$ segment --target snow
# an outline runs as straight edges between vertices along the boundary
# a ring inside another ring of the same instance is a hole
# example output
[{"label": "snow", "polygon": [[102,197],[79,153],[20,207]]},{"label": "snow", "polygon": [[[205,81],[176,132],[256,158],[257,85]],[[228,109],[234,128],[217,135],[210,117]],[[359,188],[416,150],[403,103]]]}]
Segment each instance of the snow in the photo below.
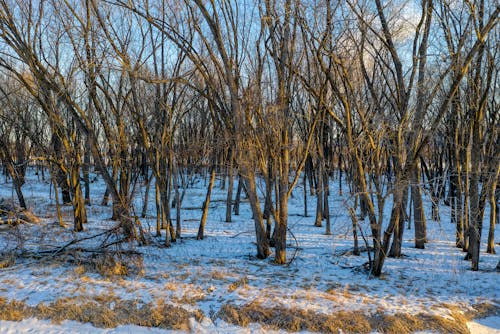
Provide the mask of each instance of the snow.
[{"label": "snow", "polygon": [[499,316],[495,316],[493,317],[489,317],[482,319],[474,321],[468,323],[468,326],[472,334],[500,334],[500,318]]},{"label": "snow", "polygon": [[[50,302],[62,297],[113,295],[146,303],[160,300],[192,310],[201,310],[206,318],[200,323],[192,319],[190,326],[192,333],[275,333],[256,324],[243,328],[227,324],[214,316],[223,304],[243,305],[252,302],[259,302],[266,306],[304,309],[326,314],[342,310],[351,311],[398,313],[430,313],[443,316],[450,314],[446,305],[456,305],[466,312],[473,304],[490,303],[498,307],[500,302],[499,275],[495,270],[499,257],[481,252],[480,272],[473,272],[460,249],[454,247],[454,227],[449,221],[449,207],[440,206],[442,223],[430,221],[430,200],[426,199],[429,242],[424,250],[413,249],[413,230],[405,230],[402,259],[386,259],[383,278],[371,278],[361,267],[368,260],[365,252],[359,257],[342,254],[352,248],[351,221],[345,206],[350,202],[349,194],[340,197],[336,183],[331,184],[330,206],[333,236],[324,235],[324,228],[314,227],[315,197],[308,196],[309,217],[303,217],[302,189],[297,186],[289,203],[289,227],[297,242],[290,236],[287,257],[295,259],[287,266],[274,265],[271,258],[262,261],[255,258],[254,227],[248,203],[242,202],[240,216],[233,216],[233,223],[225,223],[225,193],[219,179],[213,191],[205,237],[202,241],[195,240],[201,211],[193,208],[201,208],[205,194],[205,180],[198,177],[186,193],[182,207],[183,238],[168,249],[154,245],[134,248],[143,255],[143,273],[110,279],[92,271],[79,272],[78,266],[58,261],[20,260],[13,266],[0,270],[0,297],[25,301],[29,306]],[[111,221],[111,208],[99,205],[105,187],[101,181],[91,184],[92,205],[88,207],[89,222],[82,233],[72,233],[71,207],[62,207],[67,227],[62,229],[55,221],[55,203],[49,182],[40,180],[30,172],[23,190],[29,206],[43,219],[41,223],[0,231],[0,249],[7,251],[51,249],[73,239],[95,235],[113,226],[115,222]],[[0,334],[7,333],[176,333],[172,331],[134,326],[122,326],[112,329],[103,329],[70,321],[54,324],[44,320],[26,319],[20,322],[0,321]],[[472,333],[500,333],[500,317],[494,316],[468,323]],[[154,187],[151,187],[149,218],[140,221],[153,236],[155,231]],[[0,198],[11,199],[15,196],[10,183],[0,183]],[[137,187],[136,212],[140,212],[145,189]],[[80,246],[97,247],[102,239],[96,238],[83,242]],[[484,250],[488,229],[485,223],[482,240]],[[363,222],[363,230],[369,235],[368,223]],[[390,204],[388,200],[385,216],[389,216]],[[163,243],[163,238],[152,238],[158,244]]]},{"label": "snow", "polygon": [[49,321],[43,320],[38,320],[33,318],[29,318],[22,321],[23,322],[4,321],[0,321],[0,334],[30,333],[59,334],[153,334],[176,333],[183,333],[180,331],[170,331],[153,328],[148,328],[134,325],[120,326],[113,329],[105,329],[97,328],[89,324],[84,324],[73,321],[63,321],[60,325],[53,324]]}]

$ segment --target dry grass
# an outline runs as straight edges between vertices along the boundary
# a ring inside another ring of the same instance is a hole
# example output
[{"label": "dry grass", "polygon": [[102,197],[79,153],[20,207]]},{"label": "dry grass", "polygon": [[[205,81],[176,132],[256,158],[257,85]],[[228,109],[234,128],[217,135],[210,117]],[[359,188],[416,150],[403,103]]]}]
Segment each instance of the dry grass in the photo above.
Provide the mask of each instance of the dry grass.
[{"label": "dry grass", "polygon": [[[311,332],[330,333],[368,333],[372,332],[406,334],[422,331],[430,331],[442,333],[464,334],[469,333],[466,323],[473,317],[481,317],[498,314],[499,310],[498,306],[486,303],[478,304],[473,306],[474,311],[465,314],[458,306],[450,305],[446,308],[449,312],[449,317],[421,313],[416,315],[402,313],[390,315],[379,312],[375,314],[368,314],[358,311],[341,311],[331,314],[316,313],[311,311],[281,307],[267,307],[258,302],[253,302],[242,306],[225,304],[215,316],[229,323],[245,327],[251,323],[258,323],[272,329],[280,329],[292,332],[306,330]],[[90,297],[71,297],[61,298],[49,304],[40,304],[36,306],[30,306],[21,301],[10,301],[0,297],[0,320],[20,321],[25,318],[33,317],[51,320],[58,323],[64,320],[72,320],[84,323],[90,323],[97,327],[108,328],[129,324],[170,329],[189,330],[189,319],[194,317],[199,320],[204,316],[201,312],[190,312],[180,307],[167,304],[162,300],[146,304],[133,300],[123,300],[111,293]]]},{"label": "dry grass", "polygon": [[188,292],[184,293],[181,297],[175,296],[171,297],[171,301],[177,304],[190,305],[195,305],[200,301],[205,300],[206,296],[202,289],[198,287],[194,287]]},{"label": "dry grass", "polygon": [[472,317],[475,318],[483,318],[491,316],[500,316],[500,309],[499,305],[488,303],[479,303],[481,304],[476,304],[471,307],[475,310],[472,313]]},{"label": "dry grass", "polygon": [[134,255],[120,256],[120,253],[109,253],[95,254],[92,256],[78,259],[76,268],[75,269],[75,274],[80,276],[87,272],[95,272],[106,278],[117,278],[130,275],[144,275],[143,257],[139,255]]},{"label": "dry grass", "polygon": [[247,287],[248,281],[249,280],[245,277],[242,278],[232,283],[228,286],[228,290],[229,292],[233,292],[234,291],[240,287]]},{"label": "dry grass", "polygon": [[23,319],[31,316],[31,310],[24,302],[13,300],[15,301],[7,301],[7,299],[3,297],[0,297],[0,319],[2,320],[15,321],[19,321]]},{"label": "dry grass", "polygon": [[220,280],[226,280],[226,275],[225,273],[220,271],[215,270],[210,273],[210,277],[211,279]]},{"label": "dry grass", "polygon": [[298,331],[305,330],[314,332],[329,333],[338,333],[340,329],[348,333],[369,333],[371,328],[369,321],[362,315],[358,313],[343,312],[339,312],[334,315],[319,314],[309,311],[294,309],[286,309],[281,307],[269,308],[264,307],[259,303],[254,302],[240,307],[232,305],[223,305],[217,316],[226,322],[242,326],[246,326],[251,323],[259,323],[273,329],[281,329],[289,331]]},{"label": "dry grass", "polygon": [[199,319],[203,318],[201,312],[190,312],[182,308],[166,304],[162,301],[154,303],[142,304],[132,300],[123,300],[113,295],[100,295],[93,298],[85,297],[71,297],[61,298],[49,304],[40,304],[36,306],[29,306],[20,301],[8,301],[4,298],[0,298],[0,320],[20,321],[25,318],[34,317],[42,319],[48,319],[56,323],[66,320],[72,320],[84,323],[90,323],[97,327],[106,328],[113,328],[121,325],[132,324],[141,326],[183,330],[189,330],[189,319],[193,317]]},{"label": "dry grass", "polygon": [[448,318],[440,316],[424,314],[411,315],[399,313],[394,315],[378,314],[371,318],[372,330],[379,331],[383,333],[405,334],[413,333],[417,331],[431,331],[444,334],[446,333],[455,334],[468,334],[470,332],[466,324],[467,320],[462,314],[452,312],[451,317]]},{"label": "dry grass", "polygon": [[463,315],[453,312],[450,318],[423,314],[412,315],[404,314],[387,315],[380,313],[373,315],[368,315],[361,312],[349,311],[342,311],[327,315],[298,309],[288,309],[281,307],[267,308],[256,302],[242,306],[224,305],[217,316],[226,322],[242,326],[246,326],[251,323],[258,323],[273,329],[281,329],[289,331],[298,331],[305,330],[313,332],[330,333],[337,333],[341,330],[346,333],[369,333],[375,331],[383,333],[391,333],[404,334],[419,331],[430,330],[442,333],[464,334],[469,332],[466,324],[467,320]]},{"label": "dry grass", "polygon": [[12,253],[7,253],[9,254],[4,254],[1,260],[0,261],[0,269],[2,269],[15,265],[16,261],[16,258],[14,254]]}]

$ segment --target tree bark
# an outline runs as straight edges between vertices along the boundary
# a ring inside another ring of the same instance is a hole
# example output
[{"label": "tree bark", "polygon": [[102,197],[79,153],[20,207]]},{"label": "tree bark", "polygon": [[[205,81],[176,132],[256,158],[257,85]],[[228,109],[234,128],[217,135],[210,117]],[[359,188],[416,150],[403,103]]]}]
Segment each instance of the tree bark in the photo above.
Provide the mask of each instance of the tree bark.
[{"label": "tree bark", "polygon": [[420,175],[418,166],[414,166],[412,169],[411,178],[411,193],[413,201],[415,234],[415,248],[421,249],[425,249],[426,237],[426,222],[424,210],[423,205],[421,189],[420,180]]},{"label": "tree bark", "polygon": [[245,182],[245,186],[248,197],[252,211],[256,234],[257,258],[261,259],[265,259],[270,255],[269,242],[267,238],[263,220],[262,212],[260,206],[259,200],[258,199],[254,172],[247,170],[243,170],[241,176]]},{"label": "tree bark", "polygon": [[203,240],[204,238],[204,234],[209,208],[211,195],[213,187],[215,182],[215,178],[216,172],[215,165],[212,165],[210,169],[210,179],[206,195],[205,201],[204,201],[202,210],[203,210],[202,216],[200,222],[198,231],[197,236],[197,240]]},{"label": "tree bark", "polygon": [[485,251],[489,254],[496,254],[495,247],[495,239],[494,237],[496,221],[497,213],[498,207],[497,209],[497,204],[495,196],[496,185],[494,185],[491,190],[490,193],[489,197],[490,211],[490,221],[488,234],[487,251]]},{"label": "tree bark", "polygon": [[72,201],[74,216],[74,231],[77,232],[83,231],[83,225],[87,222],[87,218],[85,206],[85,199],[81,188],[80,177],[80,168],[78,164],[74,164],[71,168],[71,184],[73,201]]},{"label": "tree bark", "polygon": [[232,220],[232,215],[233,193],[234,175],[233,164],[233,160],[232,149],[229,149],[228,160],[228,168],[227,166],[228,172],[228,185],[226,201],[226,207],[225,222],[231,222]]},{"label": "tree bark", "polygon": [[401,204],[401,210],[398,221],[394,229],[394,235],[391,247],[389,253],[388,257],[398,258],[402,256],[402,245],[405,226],[405,221],[407,216],[406,212],[408,197],[408,187],[406,187],[403,193],[403,196]]}]

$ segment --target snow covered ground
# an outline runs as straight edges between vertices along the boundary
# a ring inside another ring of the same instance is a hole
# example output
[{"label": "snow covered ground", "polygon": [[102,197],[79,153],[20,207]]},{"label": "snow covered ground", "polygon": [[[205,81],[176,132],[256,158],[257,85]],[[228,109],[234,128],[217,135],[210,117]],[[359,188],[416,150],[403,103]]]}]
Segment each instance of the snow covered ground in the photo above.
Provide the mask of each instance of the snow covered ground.
[{"label": "snow covered ground", "polygon": [[[257,324],[241,327],[225,323],[217,315],[223,305],[241,306],[258,302],[262,307],[307,310],[321,315],[344,311],[357,311],[368,314],[415,314],[422,313],[447,317],[456,308],[468,313],[476,305],[493,305],[497,313],[468,324],[472,333],[500,333],[500,318],[498,314],[500,303],[499,275],[495,268],[500,256],[486,254],[482,245],[480,272],[469,271],[470,263],[463,260],[464,254],[454,246],[454,227],[449,221],[449,207],[440,206],[442,223],[431,221],[428,208],[428,243],[423,251],[413,248],[413,229],[405,231],[402,259],[387,259],[382,279],[370,278],[362,265],[368,261],[366,252],[358,257],[346,252],[352,248],[351,223],[347,210],[348,196],[339,196],[336,184],[332,184],[330,202],[333,235],[326,236],[323,228],[313,227],[315,199],[309,196],[309,216],[304,218],[302,189],[297,187],[290,201],[289,228],[296,240],[290,235],[288,257],[294,260],[287,266],[276,266],[271,260],[255,260],[254,228],[248,203],[242,202],[240,216],[233,216],[233,223],[225,223],[225,191],[220,189],[221,180],[217,181],[212,198],[204,241],[195,240],[205,193],[205,180],[199,177],[187,191],[182,206],[182,239],[170,248],[158,247],[164,239],[152,237],[156,245],[133,248],[143,256],[138,271],[127,276],[107,277],[74,262],[32,258],[18,259],[15,264],[0,270],[0,298],[22,301],[31,306],[51,303],[58,299],[108,295],[144,303],[156,303],[161,300],[189,311],[202,311],[204,320],[190,320],[190,332],[249,333],[275,332]],[[92,184],[92,205],[88,207],[89,222],[82,233],[72,233],[71,207],[63,207],[67,228],[61,228],[55,221],[55,201],[48,181],[41,181],[31,172],[23,189],[30,208],[42,219],[41,223],[0,230],[0,248],[5,255],[11,251],[53,249],[73,239],[95,235],[116,224],[110,220],[111,208],[99,205],[105,188],[101,181]],[[0,333],[172,333],[176,331],[125,325],[110,330],[70,321],[54,324],[49,321],[30,318],[18,322],[0,321]],[[155,225],[154,193],[152,188],[149,208],[150,218],[140,220],[142,225],[154,235]],[[15,197],[11,183],[0,182],[0,198],[10,199]],[[81,247],[95,247],[102,239],[96,238],[80,243]],[[144,196],[143,189],[138,187],[136,199],[138,213]],[[482,242],[487,241],[487,226],[483,231]],[[362,224],[368,235],[368,224]]]}]

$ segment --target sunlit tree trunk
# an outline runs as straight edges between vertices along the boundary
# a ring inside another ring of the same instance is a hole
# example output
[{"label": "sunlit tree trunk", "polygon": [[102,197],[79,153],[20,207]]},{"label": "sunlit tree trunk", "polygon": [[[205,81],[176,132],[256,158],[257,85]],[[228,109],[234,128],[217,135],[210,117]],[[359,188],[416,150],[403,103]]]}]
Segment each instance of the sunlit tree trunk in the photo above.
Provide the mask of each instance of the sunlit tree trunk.
[{"label": "sunlit tree trunk", "polygon": [[202,216],[200,222],[198,231],[197,236],[197,240],[203,240],[204,238],[204,233],[207,219],[208,215],[211,196],[212,191],[215,181],[216,172],[216,168],[214,164],[210,168],[210,178],[205,199],[203,203],[202,212]]}]

